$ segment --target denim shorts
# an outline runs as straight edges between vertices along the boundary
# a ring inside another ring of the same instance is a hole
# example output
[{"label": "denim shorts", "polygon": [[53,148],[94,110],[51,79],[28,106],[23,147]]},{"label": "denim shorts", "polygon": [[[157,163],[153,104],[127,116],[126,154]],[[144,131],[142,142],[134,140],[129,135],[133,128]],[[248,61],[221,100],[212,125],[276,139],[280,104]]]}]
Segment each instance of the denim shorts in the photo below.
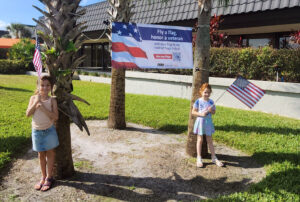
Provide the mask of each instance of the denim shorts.
[{"label": "denim shorts", "polygon": [[33,150],[38,152],[47,151],[56,148],[59,144],[57,133],[55,128],[53,124],[50,128],[44,130],[40,130],[32,129],[32,140]]}]

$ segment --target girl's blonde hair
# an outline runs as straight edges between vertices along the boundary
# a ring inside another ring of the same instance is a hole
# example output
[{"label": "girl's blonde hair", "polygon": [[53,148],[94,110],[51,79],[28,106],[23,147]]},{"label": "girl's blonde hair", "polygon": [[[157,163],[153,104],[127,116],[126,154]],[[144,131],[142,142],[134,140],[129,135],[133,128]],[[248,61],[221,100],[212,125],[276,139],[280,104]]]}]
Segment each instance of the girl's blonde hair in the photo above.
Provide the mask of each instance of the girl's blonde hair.
[{"label": "girl's blonde hair", "polygon": [[202,97],[202,94],[203,92],[206,88],[210,90],[211,93],[212,91],[212,90],[211,86],[207,83],[203,83],[200,88],[199,91],[200,97]]},{"label": "girl's blonde hair", "polygon": [[40,80],[38,78],[37,83],[37,89],[36,89],[34,94],[37,95],[39,92],[39,84],[40,86],[39,82],[47,80],[47,82],[48,80],[51,86],[51,94],[53,97],[53,91],[52,91],[54,83],[52,77],[47,75],[45,75],[41,77]]}]

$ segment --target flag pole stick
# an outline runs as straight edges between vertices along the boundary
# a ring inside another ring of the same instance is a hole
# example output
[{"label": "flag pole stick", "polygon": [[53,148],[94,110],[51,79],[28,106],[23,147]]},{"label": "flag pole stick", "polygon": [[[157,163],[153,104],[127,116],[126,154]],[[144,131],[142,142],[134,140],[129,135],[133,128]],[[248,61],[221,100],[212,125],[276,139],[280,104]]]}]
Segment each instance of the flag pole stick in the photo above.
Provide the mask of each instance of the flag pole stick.
[{"label": "flag pole stick", "polygon": [[216,99],[215,103],[226,93],[227,89],[225,89],[225,91]]},{"label": "flag pole stick", "polygon": [[226,93],[227,89],[225,89],[225,91],[217,98],[212,106],[215,106],[218,100]]}]

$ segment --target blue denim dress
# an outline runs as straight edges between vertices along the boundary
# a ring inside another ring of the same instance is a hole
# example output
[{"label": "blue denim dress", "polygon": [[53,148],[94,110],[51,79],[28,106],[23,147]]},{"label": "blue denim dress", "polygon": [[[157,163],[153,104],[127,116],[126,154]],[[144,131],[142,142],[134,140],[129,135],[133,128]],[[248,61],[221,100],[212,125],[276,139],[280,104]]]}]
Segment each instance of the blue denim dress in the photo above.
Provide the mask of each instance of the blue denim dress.
[{"label": "blue denim dress", "polygon": [[[204,117],[197,117],[197,118],[194,124],[194,128],[193,130],[194,134],[199,135],[204,135],[211,136],[215,131],[214,125],[212,120],[212,116],[211,113],[209,113]],[[193,106],[194,108],[198,110],[199,113],[201,113],[207,110],[210,106],[214,105],[214,104],[213,100],[209,99],[210,100],[206,101],[201,98],[197,99]]]}]

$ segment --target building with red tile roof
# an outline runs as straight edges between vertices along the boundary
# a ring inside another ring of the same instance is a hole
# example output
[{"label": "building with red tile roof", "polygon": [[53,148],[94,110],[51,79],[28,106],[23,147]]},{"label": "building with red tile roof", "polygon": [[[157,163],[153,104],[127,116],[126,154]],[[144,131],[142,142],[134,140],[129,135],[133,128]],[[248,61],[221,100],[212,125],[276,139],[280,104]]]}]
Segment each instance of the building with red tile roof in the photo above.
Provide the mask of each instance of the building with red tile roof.
[{"label": "building with red tile roof", "polygon": [[[18,43],[21,39],[4,38],[3,38],[0,38],[0,48],[11,48],[14,44]],[[31,40],[34,45],[35,41],[36,40]]]}]

